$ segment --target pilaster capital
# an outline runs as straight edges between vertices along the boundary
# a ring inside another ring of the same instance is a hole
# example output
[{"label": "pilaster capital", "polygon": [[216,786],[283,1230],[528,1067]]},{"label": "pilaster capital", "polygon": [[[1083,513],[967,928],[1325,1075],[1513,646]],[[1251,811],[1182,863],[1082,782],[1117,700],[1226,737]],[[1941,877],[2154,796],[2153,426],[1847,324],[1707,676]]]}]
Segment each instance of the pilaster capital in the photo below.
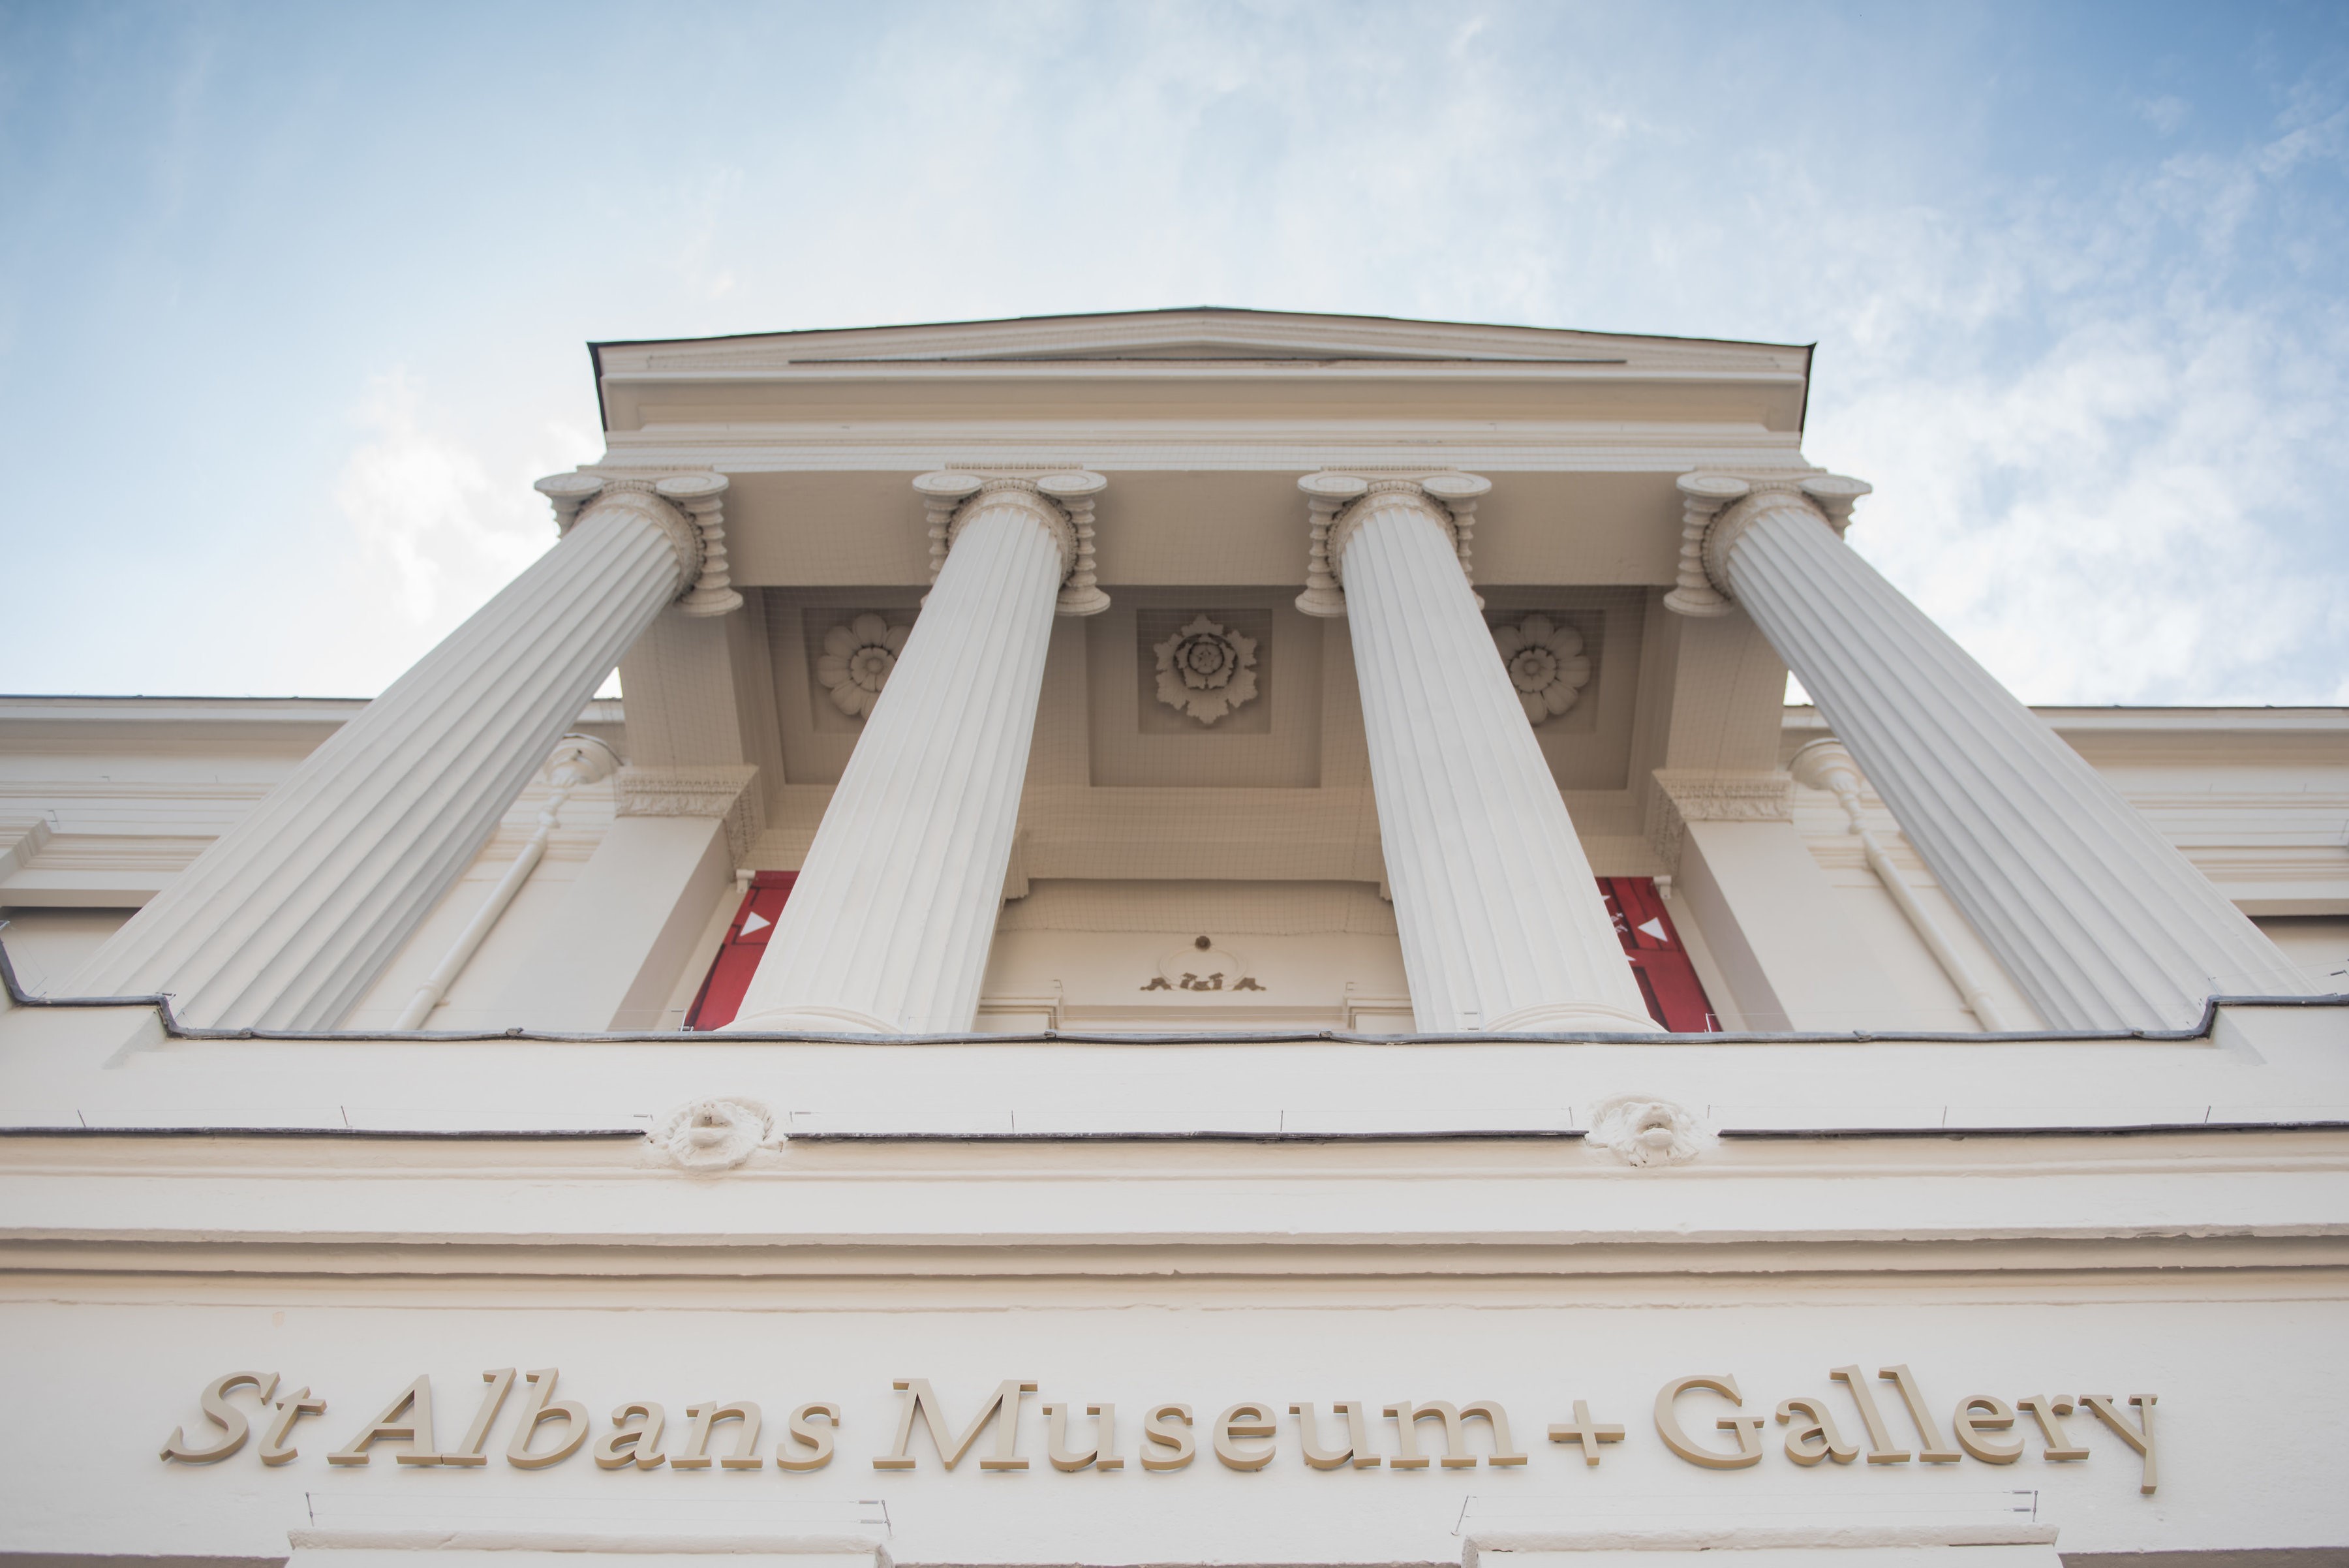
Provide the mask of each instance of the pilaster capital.
[{"label": "pilaster capital", "polygon": [[759,771],[754,765],[709,764],[650,768],[621,767],[616,776],[616,816],[722,818],[735,865],[744,864],[751,843],[764,828],[763,793],[756,787]]},{"label": "pilaster capital", "polygon": [[1726,566],[1730,552],[1752,524],[1775,510],[1789,507],[1812,514],[1840,536],[1847,527],[1857,501],[1873,490],[1866,482],[1831,473],[1747,475],[1692,471],[1675,481],[1682,501],[1682,534],[1675,587],[1664,598],[1665,607],[1685,616],[1708,617],[1726,614],[1733,606]]},{"label": "pilaster capital", "polygon": [[1489,478],[1454,471],[1375,477],[1333,471],[1320,471],[1302,476],[1298,483],[1308,502],[1309,539],[1307,587],[1295,602],[1300,612],[1333,618],[1345,614],[1342,560],[1345,548],[1362,522],[1377,509],[1400,503],[1420,512],[1445,531],[1473,595],[1473,541],[1476,504],[1493,488]]},{"label": "pilaster capital", "polygon": [[723,498],[730,481],[713,472],[691,471],[678,473],[614,477],[578,472],[551,475],[535,482],[533,488],[549,498],[560,533],[566,535],[593,507],[608,504],[630,509],[660,527],[677,550],[685,587],[677,603],[688,617],[713,617],[726,614],[744,603],[740,592],[731,587],[723,525]]},{"label": "pilaster capital", "polygon": [[1688,823],[1704,821],[1791,821],[1791,774],[1773,770],[1656,769],[1651,775],[1645,815],[1645,832],[1668,874],[1677,875]]},{"label": "pilaster capital", "polygon": [[1056,603],[1056,614],[1071,617],[1091,616],[1108,609],[1111,600],[1098,586],[1095,561],[1094,506],[1108,483],[1103,475],[1085,470],[1060,470],[1033,473],[987,473],[946,469],[921,474],[912,483],[925,504],[930,548],[930,578],[934,584],[962,528],[981,506],[996,497],[1026,506],[1053,535],[1061,553],[1062,586]]}]

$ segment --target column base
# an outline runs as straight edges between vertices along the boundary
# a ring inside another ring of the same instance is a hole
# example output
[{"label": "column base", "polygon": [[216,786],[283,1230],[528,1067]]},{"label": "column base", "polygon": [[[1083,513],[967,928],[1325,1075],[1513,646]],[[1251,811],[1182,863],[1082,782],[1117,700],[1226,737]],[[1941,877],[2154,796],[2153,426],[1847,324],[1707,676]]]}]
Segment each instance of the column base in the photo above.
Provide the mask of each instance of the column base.
[{"label": "column base", "polygon": [[853,1009],[815,1005],[797,1005],[738,1017],[717,1032],[895,1034],[904,1032],[892,1023]]},{"label": "column base", "polygon": [[1565,1033],[1571,1032],[1662,1033],[1662,1029],[1644,1012],[1635,1014],[1597,1003],[1544,1003],[1521,1009],[1498,1018],[1485,1026],[1487,1033]]}]

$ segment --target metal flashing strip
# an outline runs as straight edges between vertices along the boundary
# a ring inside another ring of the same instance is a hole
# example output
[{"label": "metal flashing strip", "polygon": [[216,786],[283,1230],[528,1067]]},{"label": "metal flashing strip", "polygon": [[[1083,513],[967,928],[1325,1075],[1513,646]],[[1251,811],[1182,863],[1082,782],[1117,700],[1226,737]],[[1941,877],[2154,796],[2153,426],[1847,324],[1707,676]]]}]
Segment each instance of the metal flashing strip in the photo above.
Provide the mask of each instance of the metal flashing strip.
[{"label": "metal flashing strip", "polygon": [[92,1138],[105,1137],[317,1138],[372,1141],[605,1141],[643,1138],[647,1128],[432,1129],[421,1128],[358,1128],[326,1126],[231,1127],[190,1125],[138,1127],[0,1126],[0,1138],[30,1137]]},{"label": "metal flashing strip", "polygon": [[1019,1132],[934,1132],[841,1131],[793,1133],[785,1136],[792,1143],[969,1143],[1010,1144],[1179,1143],[1249,1144],[1417,1143],[1474,1141],[1578,1141],[1588,1137],[1584,1129],[1549,1128],[1353,1131],[1139,1130]]},{"label": "metal flashing strip", "polygon": [[[832,1130],[785,1134],[785,1143],[858,1145],[903,1144],[1003,1145],[1188,1144],[1227,1145],[1381,1145],[1475,1142],[1581,1142],[1589,1135],[1584,1128],[1528,1127],[1293,1131],[1121,1129],[1040,1131]],[[644,1127],[486,1129],[357,1128],[326,1126],[0,1126],[0,1139],[187,1138],[326,1139],[369,1141],[609,1142],[641,1139],[649,1132]],[[1717,1137],[1739,1142],[2131,1137],[2202,1134],[2266,1134],[2349,1131],[2349,1119],[2292,1122],[2153,1123],[2121,1126],[2073,1125],[1929,1127],[1720,1128]]]},{"label": "metal flashing strip", "polygon": [[2349,1120],[2307,1120],[2284,1122],[2167,1122],[2119,1125],[1994,1126],[1979,1127],[1808,1128],[1721,1128],[1716,1136],[1729,1140],[1825,1140],[1865,1138],[1952,1138],[2045,1137],[2094,1137],[2183,1134],[2266,1133],[2349,1130]]},{"label": "metal flashing strip", "polygon": [[888,356],[827,356],[792,359],[790,367],[841,365],[928,366],[984,365],[1142,365],[1155,368],[1217,368],[1238,364],[1306,367],[1319,369],[1356,364],[1501,367],[1527,366],[1620,366],[1631,363],[1628,358],[1598,357],[1457,356],[1350,353],[1234,354],[1167,356],[1093,354],[1044,354]]},{"label": "metal flashing strip", "polygon": [[2209,1038],[2220,1008],[2349,1008],[2349,992],[2301,996],[2219,994],[2208,997],[2198,1023],[2183,1029],[2049,1030],[2004,1032],[1897,1031],[1673,1033],[1599,1032],[1371,1033],[1338,1030],[1227,1032],[1091,1033],[1050,1030],[1023,1033],[887,1034],[792,1032],[557,1032],[520,1028],[477,1031],[297,1031],[190,1026],[178,1020],[167,994],[103,997],[47,997],[26,992],[0,940],[0,982],[13,1005],[30,1008],[150,1008],[169,1038],[193,1041],[457,1044],[498,1041],[570,1044],[833,1044],[874,1046],[965,1044],[1183,1045],[1219,1046],[1324,1043],[1363,1045],[1505,1044],[1758,1045],[1905,1044],[1982,1045],[2089,1043],[2190,1043]]}]

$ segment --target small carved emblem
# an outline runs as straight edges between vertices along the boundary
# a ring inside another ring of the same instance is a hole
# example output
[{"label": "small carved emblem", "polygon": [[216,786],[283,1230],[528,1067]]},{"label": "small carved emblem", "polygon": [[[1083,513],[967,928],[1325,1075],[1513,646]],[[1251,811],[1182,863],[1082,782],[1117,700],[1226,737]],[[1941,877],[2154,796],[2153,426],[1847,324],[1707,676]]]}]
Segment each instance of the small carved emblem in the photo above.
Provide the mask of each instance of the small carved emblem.
[{"label": "small carved emblem", "polygon": [[732,1168],[744,1163],[757,1149],[781,1141],[772,1137],[773,1116],[761,1103],[741,1096],[723,1096],[694,1100],[674,1109],[654,1127],[646,1141],[649,1154],[687,1172],[709,1173]]},{"label": "small carved emblem", "polygon": [[1590,1126],[1584,1141],[1586,1148],[1607,1154],[1625,1164],[1639,1167],[1683,1164],[1694,1160],[1715,1141],[1684,1107],[1656,1096],[1630,1094],[1609,1097],[1594,1107]]},{"label": "small carved emblem", "polygon": [[1532,614],[1516,623],[1495,627],[1492,634],[1516,692],[1532,724],[1538,725],[1570,710],[1591,676],[1591,667],[1579,632],[1542,614]]},{"label": "small carved emblem", "polygon": [[1257,696],[1256,639],[1222,625],[1203,613],[1155,647],[1158,700],[1208,726]]},{"label": "small carved emblem", "polygon": [[1246,964],[1238,956],[1218,948],[1208,936],[1196,937],[1191,949],[1179,950],[1161,961],[1160,972],[1139,989],[1143,992],[1262,992],[1267,989],[1255,978],[1245,973]]},{"label": "small carved emblem", "polygon": [[850,623],[833,628],[825,635],[823,654],[818,661],[816,673],[834,704],[843,712],[854,718],[867,714],[882,692],[910,633],[910,625],[893,624],[881,615],[869,612],[856,616]]}]

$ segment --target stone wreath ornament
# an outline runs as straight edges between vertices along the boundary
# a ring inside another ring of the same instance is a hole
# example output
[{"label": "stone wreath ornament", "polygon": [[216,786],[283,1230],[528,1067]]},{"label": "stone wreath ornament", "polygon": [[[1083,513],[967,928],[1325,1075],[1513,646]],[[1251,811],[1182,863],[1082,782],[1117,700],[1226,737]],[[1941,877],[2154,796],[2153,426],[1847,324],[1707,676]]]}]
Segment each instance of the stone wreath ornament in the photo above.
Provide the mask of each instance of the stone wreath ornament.
[{"label": "stone wreath ornament", "polygon": [[1532,614],[1516,622],[1495,627],[1492,634],[1514,689],[1531,723],[1537,726],[1570,710],[1592,675],[1580,632],[1545,615]]},{"label": "stone wreath ornament", "polygon": [[1653,1095],[1626,1094],[1603,1099],[1591,1108],[1590,1125],[1584,1139],[1586,1151],[1608,1157],[1631,1167],[1677,1166],[1693,1161],[1718,1141],[1686,1108]]},{"label": "stone wreath ornament", "polygon": [[906,625],[893,625],[881,615],[868,612],[827,631],[816,674],[836,707],[852,718],[867,715],[886,684],[912,628]]},{"label": "stone wreath ornament", "polygon": [[1202,614],[1155,646],[1158,700],[1208,726],[1257,696],[1256,640]]},{"label": "stone wreath ornament", "polygon": [[647,1157],[691,1173],[709,1174],[737,1168],[761,1148],[776,1145],[773,1114],[762,1103],[739,1095],[693,1100],[673,1109],[648,1132],[646,1141]]}]

